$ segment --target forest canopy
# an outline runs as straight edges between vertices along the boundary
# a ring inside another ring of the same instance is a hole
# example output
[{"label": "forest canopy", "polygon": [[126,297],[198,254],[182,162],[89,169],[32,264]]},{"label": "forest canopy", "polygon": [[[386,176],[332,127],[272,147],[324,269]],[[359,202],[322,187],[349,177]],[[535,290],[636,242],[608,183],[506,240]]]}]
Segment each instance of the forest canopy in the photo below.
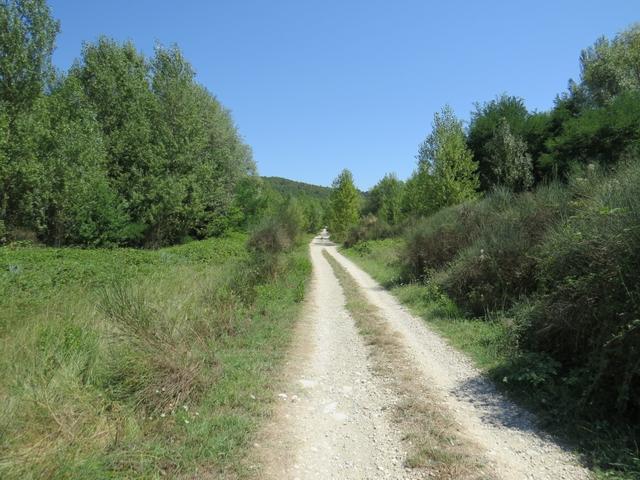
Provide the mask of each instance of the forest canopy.
[{"label": "forest canopy", "polygon": [[112,246],[116,245],[159,246],[177,242],[186,237],[201,238],[218,234],[245,220],[235,201],[237,187],[243,178],[254,176],[256,171],[251,152],[239,134],[229,111],[195,79],[195,71],[177,46],[157,46],[151,59],[146,57],[130,42],[121,43],[107,37],[83,45],[81,56],[67,73],[55,71],[50,63],[59,27],[44,0],[5,0],[0,8],[0,238],[13,237],[37,240],[53,245]]}]

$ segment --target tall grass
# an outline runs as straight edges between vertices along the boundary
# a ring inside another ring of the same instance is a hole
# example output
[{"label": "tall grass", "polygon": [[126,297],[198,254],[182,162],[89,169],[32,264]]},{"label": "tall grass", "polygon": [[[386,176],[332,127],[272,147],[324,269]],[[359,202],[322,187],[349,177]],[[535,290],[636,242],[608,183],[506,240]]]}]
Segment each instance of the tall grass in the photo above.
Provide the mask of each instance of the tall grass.
[{"label": "tall grass", "polygon": [[241,459],[254,428],[269,409],[274,374],[284,354],[310,267],[303,246],[281,255],[280,269],[268,277],[245,273],[255,267],[256,259],[245,250],[246,236],[239,235],[155,251],[51,249],[25,247],[0,249],[2,300],[2,326],[0,330],[0,400],[4,407],[0,412],[0,478],[124,478],[183,477],[214,478],[242,475]]}]

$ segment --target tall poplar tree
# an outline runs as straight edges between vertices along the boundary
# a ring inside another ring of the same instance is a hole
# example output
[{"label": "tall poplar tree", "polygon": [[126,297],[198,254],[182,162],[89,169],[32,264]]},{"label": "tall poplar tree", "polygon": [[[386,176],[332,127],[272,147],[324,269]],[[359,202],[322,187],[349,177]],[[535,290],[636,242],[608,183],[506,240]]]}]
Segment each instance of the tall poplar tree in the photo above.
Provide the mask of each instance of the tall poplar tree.
[{"label": "tall poplar tree", "polygon": [[329,227],[333,237],[339,240],[343,238],[350,228],[357,223],[359,215],[360,200],[358,192],[354,184],[352,173],[345,168],[333,182],[330,198],[330,220]]},{"label": "tall poplar tree", "polygon": [[475,197],[479,186],[478,165],[473,159],[473,155],[467,146],[462,122],[456,118],[450,106],[446,105],[440,112],[435,113],[432,130],[420,147],[418,157],[418,169],[415,175],[418,177],[419,188],[416,190],[421,194],[425,212],[434,211],[445,206],[457,204]]}]

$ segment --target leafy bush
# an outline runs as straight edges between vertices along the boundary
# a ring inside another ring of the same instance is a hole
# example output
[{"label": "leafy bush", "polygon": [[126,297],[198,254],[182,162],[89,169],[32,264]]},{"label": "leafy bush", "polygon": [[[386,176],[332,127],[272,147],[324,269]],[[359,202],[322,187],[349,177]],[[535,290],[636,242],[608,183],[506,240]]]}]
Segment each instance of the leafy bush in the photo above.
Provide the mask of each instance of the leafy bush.
[{"label": "leafy bush", "polygon": [[370,240],[377,240],[391,237],[399,231],[401,227],[393,227],[383,220],[372,214],[368,214],[360,219],[357,225],[353,227],[349,230],[343,243],[345,247],[349,248],[354,246],[361,242],[364,242]]},{"label": "leafy bush", "polygon": [[557,377],[561,364],[549,356],[541,353],[529,352],[524,352],[515,355],[499,368],[493,369],[492,374],[498,382],[513,384],[520,388],[539,388],[543,385],[552,383]]},{"label": "leafy bush", "polygon": [[561,132],[546,143],[550,153],[544,155],[541,159],[542,164],[552,165],[559,173],[568,173],[572,164],[580,163],[597,162],[604,165],[614,165],[630,154],[637,153],[640,148],[640,91],[631,91],[621,94],[604,107],[598,108],[585,108],[579,116],[572,116],[564,121]]},{"label": "leafy bush", "polygon": [[621,168],[614,176],[600,178],[587,197],[581,200],[580,208],[565,224],[554,230],[537,252],[539,275],[542,290],[539,308],[534,309],[528,317],[528,347],[537,351],[547,352],[562,363],[567,370],[581,371],[583,393],[581,406],[605,412],[614,406],[619,413],[640,414],[640,284],[640,162],[637,160]]},{"label": "leafy bush", "polygon": [[292,240],[288,235],[281,222],[277,217],[269,217],[261,222],[254,230],[251,235],[248,245],[252,250],[265,253],[277,253],[289,249],[292,245]]},{"label": "leafy bush", "polygon": [[460,251],[470,245],[477,237],[481,230],[490,229],[495,217],[510,205],[513,195],[505,189],[497,189],[483,200],[476,202],[468,202],[455,206],[444,208],[429,217],[421,219],[406,233],[406,246],[403,253],[405,274],[409,279],[424,278],[428,271],[440,269],[444,267],[455,258]]},{"label": "leafy bush", "polygon": [[278,212],[263,219],[261,223],[254,229],[249,239],[248,244],[251,250],[265,254],[277,254],[291,249],[297,242],[302,232],[304,222],[303,213],[295,201],[290,199]]},{"label": "leafy bush", "polygon": [[7,236],[8,234],[4,220],[0,220],[0,246],[5,244],[7,241]]},{"label": "leafy bush", "polygon": [[281,254],[289,251],[298,244],[304,225],[304,216],[302,210],[295,200],[289,199],[278,212],[271,216],[264,218],[260,224],[254,229],[248,241],[248,246],[252,253],[250,259],[242,268],[237,271],[237,277],[234,283],[236,290],[241,291],[244,298],[249,298],[252,294],[256,282],[268,279],[274,279],[286,268]]},{"label": "leafy bush", "polygon": [[520,297],[536,290],[537,283],[536,274],[537,260],[532,254],[532,250],[543,241],[546,232],[569,214],[569,191],[558,184],[539,187],[535,192],[512,196],[508,207],[500,211],[485,211],[490,218],[478,217],[477,237],[469,247],[459,252],[456,258],[438,280],[443,289],[461,306],[476,315],[483,315],[486,311],[510,307]]}]

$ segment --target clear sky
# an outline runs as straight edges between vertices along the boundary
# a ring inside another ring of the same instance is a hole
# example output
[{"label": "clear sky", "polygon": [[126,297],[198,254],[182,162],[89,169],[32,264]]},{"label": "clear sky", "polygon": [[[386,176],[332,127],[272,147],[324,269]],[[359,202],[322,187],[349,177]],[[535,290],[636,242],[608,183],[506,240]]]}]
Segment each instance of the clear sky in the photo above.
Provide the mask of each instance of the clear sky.
[{"label": "clear sky", "polygon": [[449,102],[459,117],[467,121],[474,102],[489,100],[503,92],[523,97],[529,109],[550,109],[555,95],[565,89],[569,78],[579,77],[578,53],[602,35],[611,36],[640,19],[639,0],[538,0],[534,1],[454,0],[286,0],[108,0],[49,0],[55,17],[62,22],[53,63],[65,70],[80,54],[81,44],[104,34],[120,40],[132,40],[143,53],[151,54],[156,41],[167,45],[177,43],[196,69],[198,79],[230,109],[243,137],[252,146],[260,174],[278,176],[328,186],[342,168],[350,168],[360,189],[368,189],[388,171],[406,179],[414,168],[416,148],[429,131],[433,113]]}]

